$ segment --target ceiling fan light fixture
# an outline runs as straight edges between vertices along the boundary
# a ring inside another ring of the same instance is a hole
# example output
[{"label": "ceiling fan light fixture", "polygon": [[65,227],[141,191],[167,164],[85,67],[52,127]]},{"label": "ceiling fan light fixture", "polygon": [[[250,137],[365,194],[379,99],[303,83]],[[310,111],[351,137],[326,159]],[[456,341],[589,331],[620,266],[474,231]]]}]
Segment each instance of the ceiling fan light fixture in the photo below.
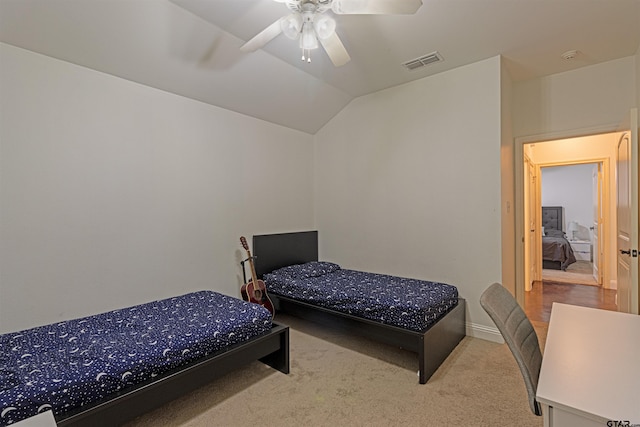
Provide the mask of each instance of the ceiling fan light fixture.
[{"label": "ceiling fan light fixture", "polygon": [[312,23],[306,21],[303,25],[300,38],[300,47],[305,50],[310,50],[318,48],[318,42]]},{"label": "ceiling fan light fixture", "polygon": [[297,39],[300,33],[302,26],[302,17],[298,14],[293,13],[282,19],[281,24],[281,28],[284,34],[289,38],[293,40]]},{"label": "ceiling fan light fixture", "polygon": [[321,45],[335,67],[339,67],[352,60],[336,32],[336,21],[324,12],[332,11],[334,14],[347,15],[415,14],[422,5],[422,0],[273,0],[278,3],[283,3],[292,13],[275,21],[240,47],[242,52],[252,52],[262,47],[283,32],[290,39],[298,39],[303,61],[311,62],[309,53]]},{"label": "ceiling fan light fixture", "polygon": [[336,27],[336,23],[334,19],[327,15],[321,15],[314,21],[314,26],[317,34],[320,39],[326,39],[332,35],[335,31]]}]

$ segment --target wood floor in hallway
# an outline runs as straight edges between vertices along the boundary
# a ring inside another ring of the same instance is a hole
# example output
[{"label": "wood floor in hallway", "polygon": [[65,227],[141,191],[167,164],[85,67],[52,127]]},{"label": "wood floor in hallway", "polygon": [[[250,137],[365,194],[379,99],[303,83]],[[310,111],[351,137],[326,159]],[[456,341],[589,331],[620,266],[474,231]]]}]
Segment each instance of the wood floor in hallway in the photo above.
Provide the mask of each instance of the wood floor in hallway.
[{"label": "wood floor in hallway", "polygon": [[604,289],[600,286],[594,286],[546,281],[543,282],[535,281],[531,291],[525,293],[525,311],[527,315],[532,322],[541,322],[548,323],[553,302],[557,302],[576,305],[616,311],[617,307],[615,302],[616,290]]}]

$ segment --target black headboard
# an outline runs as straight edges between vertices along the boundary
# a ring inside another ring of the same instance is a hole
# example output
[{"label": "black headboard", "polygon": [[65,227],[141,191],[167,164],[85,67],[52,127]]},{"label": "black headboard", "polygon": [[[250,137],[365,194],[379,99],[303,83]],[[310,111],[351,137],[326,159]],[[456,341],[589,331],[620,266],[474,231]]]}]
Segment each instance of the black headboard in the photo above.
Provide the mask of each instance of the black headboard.
[{"label": "black headboard", "polygon": [[550,207],[542,207],[542,225],[545,229],[554,229],[563,231],[563,207],[559,206],[554,206]]},{"label": "black headboard", "polygon": [[253,236],[253,254],[256,258],[254,263],[257,277],[262,278],[264,274],[288,265],[301,264],[307,262],[318,260],[318,231],[303,231],[305,232],[282,233],[278,234],[256,235]]}]

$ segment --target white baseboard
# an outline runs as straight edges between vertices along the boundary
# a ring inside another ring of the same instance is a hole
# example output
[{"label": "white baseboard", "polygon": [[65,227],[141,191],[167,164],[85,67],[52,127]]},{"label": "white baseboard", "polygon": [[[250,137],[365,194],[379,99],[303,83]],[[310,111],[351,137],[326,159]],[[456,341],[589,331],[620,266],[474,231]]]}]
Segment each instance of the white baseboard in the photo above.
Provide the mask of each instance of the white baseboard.
[{"label": "white baseboard", "polygon": [[483,325],[471,323],[466,322],[466,335],[482,339],[493,342],[500,343],[504,343],[504,339],[499,331],[496,327],[490,327]]}]

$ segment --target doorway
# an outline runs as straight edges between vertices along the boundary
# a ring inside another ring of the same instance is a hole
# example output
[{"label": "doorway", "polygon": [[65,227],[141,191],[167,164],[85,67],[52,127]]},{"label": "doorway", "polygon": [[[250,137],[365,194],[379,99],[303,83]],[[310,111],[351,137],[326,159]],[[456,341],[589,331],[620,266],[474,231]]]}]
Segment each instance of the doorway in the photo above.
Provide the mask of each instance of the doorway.
[{"label": "doorway", "polygon": [[[602,207],[603,201],[603,179],[604,161],[594,163],[564,163],[556,165],[540,165],[541,206],[535,207],[542,210],[542,266],[541,281],[546,282],[567,283],[597,286],[602,284],[601,248],[599,244],[605,239],[600,234],[606,231],[605,220]],[[552,230],[545,230],[547,225],[552,225]],[[558,222],[560,230],[553,229]],[[550,217],[544,213],[555,215]],[[544,223],[551,220],[552,224]]]},{"label": "doorway", "polygon": [[[525,310],[535,310],[531,317],[543,320],[553,301],[610,309],[615,309],[616,280],[613,261],[616,251],[613,239],[615,227],[615,172],[610,165],[615,165],[615,148],[620,131],[603,134],[546,141],[541,141],[523,144],[524,220],[523,224],[525,231],[524,248],[525,262],[524,269],[525,281],[524,304]],[[572,263],[573,269],[550,271],[542,268],[545,262],[542,247],[542,208],[545,204],[560,207],[563,212],[569,211],[562,219],[560,229],[573,243],[569,242],[575,252],[579,251],[580,262]],[[545,194],[544,185],[546,170],[552,175],[567,175],[574,165],[582,168],[583,187],[580,214],[576,210],[575,195],[566,189],[567,182],[556,181],[550,194]],[[588,281],[592,286],[584,292],[578,292]],[[550,283],[545,291],[544,281]],[[578,279],[572,281],[572,274]]]}]

